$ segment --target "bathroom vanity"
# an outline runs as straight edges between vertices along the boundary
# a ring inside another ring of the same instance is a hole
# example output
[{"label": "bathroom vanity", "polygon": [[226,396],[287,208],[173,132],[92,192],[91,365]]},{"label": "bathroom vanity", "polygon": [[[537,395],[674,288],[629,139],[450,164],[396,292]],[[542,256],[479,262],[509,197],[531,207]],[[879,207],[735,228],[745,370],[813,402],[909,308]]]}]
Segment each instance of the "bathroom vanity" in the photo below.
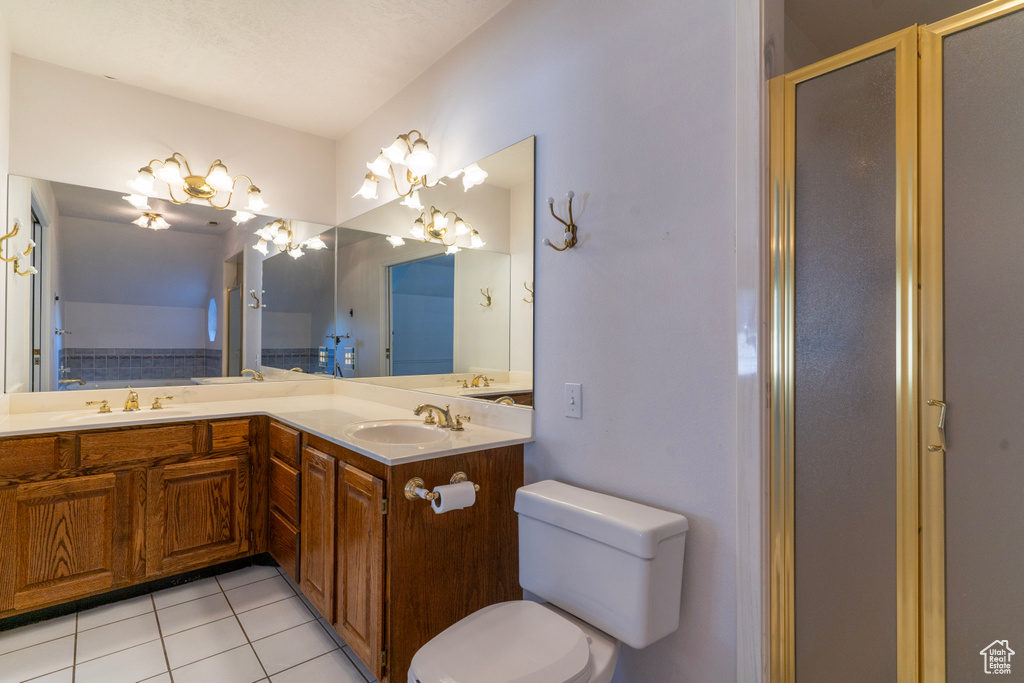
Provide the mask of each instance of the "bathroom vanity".
[{"label": "bathroom vanity", "polygon": [[[197,405],[173,422],[150,410],[135,423],[97,428],[91,419],[69,426],[74,417],[24,416],[23,427],[49,419],[59,427],[0,438],[0,618],[267,552],[273,557],[382,683],[404,681],[413,653],[433,636],[472,612],[493,603],[520,598],[514,493],[523,482],[523,436],[475,425],[432,448],[393,446],[375,448],[336,436],[339,425],[365,416],[373,403],[328,394]],[[407,481],[419,476],[429,488],[449,482],[460,471],[481,487],[473,507],[436,515],[429,502],[404,496]],[[412,418],[408,411],[380,404],[384,417]],[[198,420],[203,411],[230,415]],[[5,420],[8,435],[15,415]]]}]

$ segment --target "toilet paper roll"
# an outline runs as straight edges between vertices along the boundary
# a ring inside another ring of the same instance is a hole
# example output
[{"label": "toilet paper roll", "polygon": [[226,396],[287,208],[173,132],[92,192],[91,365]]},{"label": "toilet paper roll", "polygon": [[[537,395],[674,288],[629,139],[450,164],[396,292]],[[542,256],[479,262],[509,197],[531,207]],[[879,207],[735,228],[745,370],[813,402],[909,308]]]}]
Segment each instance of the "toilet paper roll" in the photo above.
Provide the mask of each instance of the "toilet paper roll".
[{"label": "toilet paper roll", "polygon": [[454,484],[436,486],[433,491],[439,495],[431,501],[431,507],[436,514],[442,514],[454,510],[464,509],[471,506],[475,503],[476,493],[473,482],[467,481]]}]

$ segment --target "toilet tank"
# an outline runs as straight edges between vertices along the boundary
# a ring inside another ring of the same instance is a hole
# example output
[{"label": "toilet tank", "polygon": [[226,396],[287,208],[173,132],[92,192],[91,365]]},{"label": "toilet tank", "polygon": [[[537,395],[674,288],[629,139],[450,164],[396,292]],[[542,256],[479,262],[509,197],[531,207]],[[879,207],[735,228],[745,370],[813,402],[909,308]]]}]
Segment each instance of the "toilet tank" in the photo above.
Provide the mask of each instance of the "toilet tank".
[{"label": "toilet tank", "polygon": [[550,480],[527,485],[517,490],[515,508],[519,518],[520,586],[635,648],[643,648],[678,629],[685,537],[689,522],[680,515]]}]

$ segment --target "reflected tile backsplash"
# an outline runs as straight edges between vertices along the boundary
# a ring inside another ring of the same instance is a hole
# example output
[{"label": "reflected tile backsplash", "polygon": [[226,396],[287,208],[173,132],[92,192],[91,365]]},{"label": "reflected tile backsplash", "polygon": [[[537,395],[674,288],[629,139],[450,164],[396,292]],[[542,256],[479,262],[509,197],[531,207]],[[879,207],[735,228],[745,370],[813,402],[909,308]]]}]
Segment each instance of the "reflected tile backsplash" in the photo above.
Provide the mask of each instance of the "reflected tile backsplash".
[{"label": "reflected tile backsplash", "polygon": [[222,374],[221,350],[217,349],[193,348],[154,349],[150,348],[65,348],[59,352],[59,365],[66,369],[61,378],[81,379],[87,382],[113,380],[168,379],[217,376]]}]

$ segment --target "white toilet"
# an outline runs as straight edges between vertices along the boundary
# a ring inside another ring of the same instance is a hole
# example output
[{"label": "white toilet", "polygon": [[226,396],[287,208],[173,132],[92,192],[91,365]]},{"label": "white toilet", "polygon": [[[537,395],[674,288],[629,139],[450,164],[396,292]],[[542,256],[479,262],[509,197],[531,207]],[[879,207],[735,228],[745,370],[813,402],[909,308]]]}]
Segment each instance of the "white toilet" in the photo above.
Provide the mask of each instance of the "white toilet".
[{"label": "white toilet", "polygon": [[415,653],[408,675],[408,683],[606,683],[612,679],[621,642],[642,649],[678,628],[685,537],[688,526],[686,517],[553,481],[542,481],[517,490],[515,508],[519,516],[520,586],[550,602],[514,601],[488,606],[459,621],[429,641]]}]

